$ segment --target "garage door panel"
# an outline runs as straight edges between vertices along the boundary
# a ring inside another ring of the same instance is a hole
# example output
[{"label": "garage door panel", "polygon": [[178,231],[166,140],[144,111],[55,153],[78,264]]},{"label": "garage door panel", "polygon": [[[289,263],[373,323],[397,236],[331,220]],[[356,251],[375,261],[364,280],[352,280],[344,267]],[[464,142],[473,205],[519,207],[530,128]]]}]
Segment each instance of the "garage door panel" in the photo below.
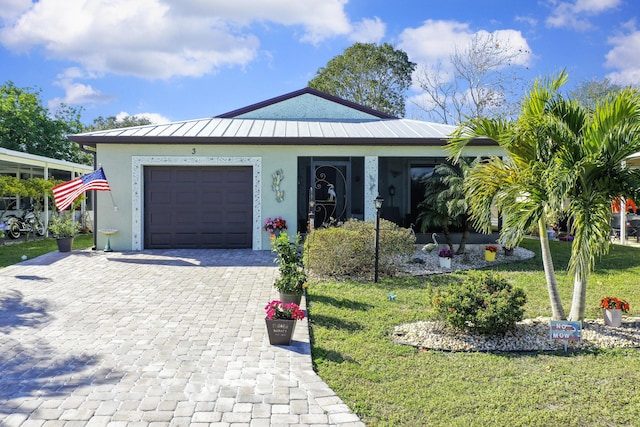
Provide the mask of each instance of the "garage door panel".
[{"label": "garage door panel", "polygon": [[176,194],[175,200],[177,203],[181,203],[194,205],[197,204],[201,196],[199,193],[192,191],[188,191],[190,192],[181,192]]},{"label": "garage door panel", "polygon": [[145,176],[145,201],[144,210],[145,248],[250,248],[252,240],[253,204],[253,172],[251,167],[152,166],[144,168]]}]

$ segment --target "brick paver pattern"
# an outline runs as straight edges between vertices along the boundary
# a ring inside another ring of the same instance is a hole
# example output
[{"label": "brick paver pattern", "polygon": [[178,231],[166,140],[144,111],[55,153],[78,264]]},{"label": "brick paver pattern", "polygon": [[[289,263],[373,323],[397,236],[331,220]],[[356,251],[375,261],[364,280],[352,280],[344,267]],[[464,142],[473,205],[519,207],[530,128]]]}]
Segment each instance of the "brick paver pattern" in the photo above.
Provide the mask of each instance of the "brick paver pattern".
[{"label": "brick paver pattern", "polygon": [[298,323],[292,346],[269,346],[264,320],[264,306],[278,295],[272,285],[278,273],[271,252],[243,250],[179,250],[109,253],[87,250],[64,254],[55,252],[0,270],[0,423],[3,427],[146,426],[363,426],[359,419],[312,370],[307,319]]}]

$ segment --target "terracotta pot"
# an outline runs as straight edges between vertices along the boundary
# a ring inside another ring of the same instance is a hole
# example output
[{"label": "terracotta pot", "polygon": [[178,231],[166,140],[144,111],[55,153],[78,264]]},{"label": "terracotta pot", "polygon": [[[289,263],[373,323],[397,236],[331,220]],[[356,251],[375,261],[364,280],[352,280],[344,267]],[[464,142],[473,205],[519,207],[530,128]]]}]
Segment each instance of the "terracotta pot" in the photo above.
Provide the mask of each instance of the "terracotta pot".
[{"label": "terracotta pot", "polygon": [[265,319],[270,345],[290,345],[291,343],[296,324],[296,320],[280,319]]}]

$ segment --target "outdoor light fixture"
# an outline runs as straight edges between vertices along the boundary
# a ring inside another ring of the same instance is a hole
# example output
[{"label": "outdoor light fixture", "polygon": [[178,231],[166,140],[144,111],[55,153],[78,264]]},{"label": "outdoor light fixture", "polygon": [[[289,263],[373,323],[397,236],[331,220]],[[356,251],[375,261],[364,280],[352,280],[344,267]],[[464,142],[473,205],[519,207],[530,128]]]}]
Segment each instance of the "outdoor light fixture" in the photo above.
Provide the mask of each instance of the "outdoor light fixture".
[{"label": "outdoor light fixture", "polygon": [[374,204],[376,209],[376,222],[375,245],[375,261],[374,272],[375,270],[374,282],[377,283],[379,276],[379,242],[380,220],[380,210],[382,207],[384,200],[379,194],[374,200]]}]

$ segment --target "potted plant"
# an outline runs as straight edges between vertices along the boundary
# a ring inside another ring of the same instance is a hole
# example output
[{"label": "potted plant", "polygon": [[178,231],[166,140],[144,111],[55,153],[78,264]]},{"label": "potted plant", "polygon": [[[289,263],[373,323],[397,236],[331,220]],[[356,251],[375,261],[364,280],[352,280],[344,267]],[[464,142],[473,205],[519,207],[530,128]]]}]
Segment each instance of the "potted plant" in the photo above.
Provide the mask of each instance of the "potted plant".
[{"label": "potted plant", "polygon": [[54,214],[50,219],[48,227],[48,232],[56,239],[58,246],[59,252],[67,252],[71,251],[74,236],[78,234],[80,227],[79,223],[75,221],[70,213],[68,214],[60,213],[58,214]]},{"label": "potted plant", "polygon": [[283,232],[272,241],[272,249],[277,255],[275,260],[279,265],[280,276],[274,283],[274,287],[279,291],[281,300],[285,302],[294,302],[299,305],[303,294],[307,286],[307,277],[303,263],[301,239],[300,234],[297,234],[295,242],[291,242],[287,233]]},{"label": "potted plant", "polygon": [[295,303],[285,303],[279,300],[273,300],[265,306],[266,316],[265,320],[270,343],[272,345],[290,345],[295,328],[296,321],[304,319],[305,315],[304,311],[300,309],[299,305]]},{"label": "potted plant", "polygon": [[486,245],[485,248],[485,260],[490,261],[495,261],[495,258],[497,253],[499,249],[498,246],[492,245]]},{"label": "potted plant", "polygon": [[506,256],[512,256],[514,253],[514,247],[509,247],[505,246],[503,247],[505,255]]},{"label": "potted plant", "polygon": [[269,232],[272,238],[276,237],[283,231],[287,229],[287,225],[285,220],[279,216],[277,217],[270,217],[266,218],[264,224],[263,229],[268,232]]},{"label": "potted plant", "polygon": [[604,323],[607,325],[617,327],[621,326],[622,318],[622,313],[627,313],[630,307],[628,302],[614,297],[605,297],[600,301],[600,306],[603,310]]},{"label": "potted plant", "polygon": [[439,251],[438,257],[439,255],[439,264],[441,268],[445,268],[450,269],[451,267],[452,257],[453,259],[454,255],[453,251],[449,248],[444,248]]}]

